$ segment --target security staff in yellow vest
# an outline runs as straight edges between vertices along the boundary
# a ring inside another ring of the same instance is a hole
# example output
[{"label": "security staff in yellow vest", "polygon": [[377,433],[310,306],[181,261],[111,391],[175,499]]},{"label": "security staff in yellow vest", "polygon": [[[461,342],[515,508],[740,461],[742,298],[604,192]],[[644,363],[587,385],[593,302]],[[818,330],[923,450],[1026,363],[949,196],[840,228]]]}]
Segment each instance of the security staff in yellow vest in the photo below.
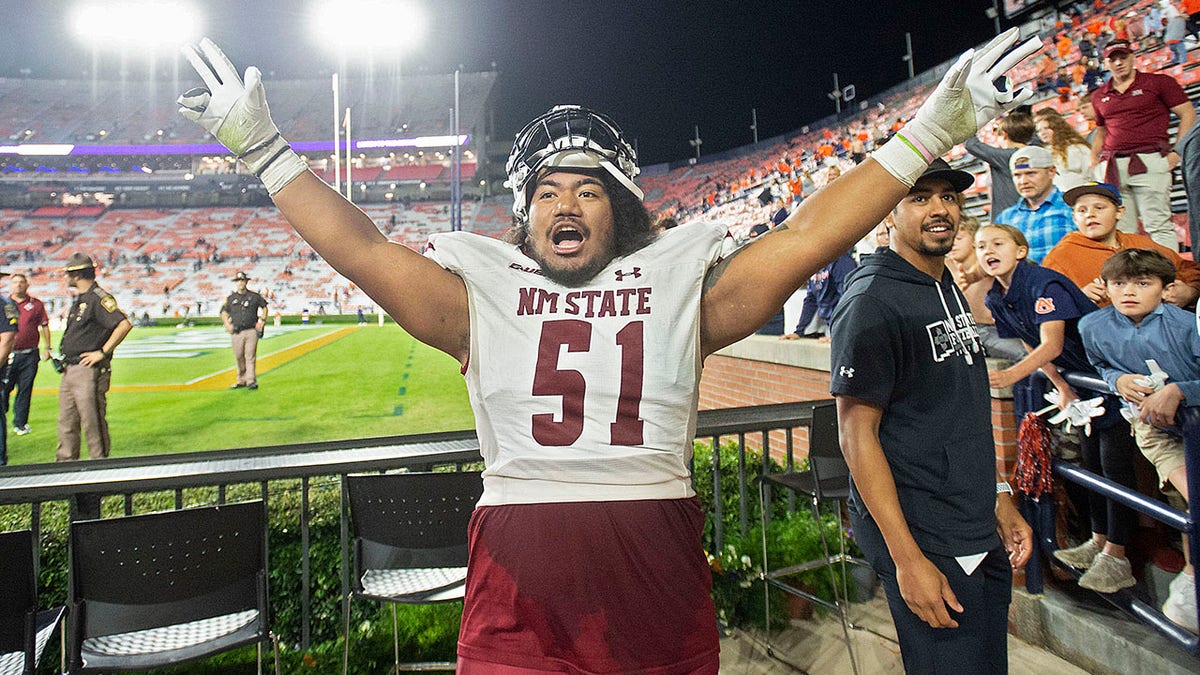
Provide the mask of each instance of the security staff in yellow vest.
[{"label": "security staff in yellow vest", "polygon": [[78,293],[67,315],[67,323],[60,346],[64,368],[59,391],[59,401],[57,462],[79,459],[81,443],[81,428],[87,442],[89,456],[93,459],[108,457],[110,450],[110,439],[106,416],[106,395],[111,381],[111,360],[115,349],[132,329],[132,324],[119,308],[114,297],[96,284],[94,261],[84,253],[74,253],[69,257],[65,269],[68,285]]}]

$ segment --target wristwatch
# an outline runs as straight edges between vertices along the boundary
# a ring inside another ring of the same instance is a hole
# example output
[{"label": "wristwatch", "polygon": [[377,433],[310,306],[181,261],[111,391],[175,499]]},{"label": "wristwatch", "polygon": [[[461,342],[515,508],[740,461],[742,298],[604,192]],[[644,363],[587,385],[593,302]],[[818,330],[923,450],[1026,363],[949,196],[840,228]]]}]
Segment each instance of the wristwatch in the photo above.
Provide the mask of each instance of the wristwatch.
[{"label": "wristwatch", "polygon": [[1001,481],[996,483],[996,494],[1005,493],[1013,494],[1014,492],[1012,486],[1006,481]]}]

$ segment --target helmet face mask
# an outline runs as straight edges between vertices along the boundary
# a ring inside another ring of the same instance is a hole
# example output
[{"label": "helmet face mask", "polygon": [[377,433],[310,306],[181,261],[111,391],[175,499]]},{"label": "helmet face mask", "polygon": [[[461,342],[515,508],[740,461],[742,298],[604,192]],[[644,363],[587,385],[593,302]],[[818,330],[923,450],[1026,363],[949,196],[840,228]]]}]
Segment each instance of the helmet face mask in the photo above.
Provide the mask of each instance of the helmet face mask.
[{"label": "helmet face mask", "polygon": [[520,219],[527,218],[527,189],[545,169],[570,171],[575,170],[585,171],[603,169],[640,200],[644,196],[633,180],[640,172],[634,150],[623,138],[620,128],[607,116],[577,105],[560,105],[532,121],[518,134],[506,165],[508,179],[504,185],[512,189],[514,197],[513,213]]}]

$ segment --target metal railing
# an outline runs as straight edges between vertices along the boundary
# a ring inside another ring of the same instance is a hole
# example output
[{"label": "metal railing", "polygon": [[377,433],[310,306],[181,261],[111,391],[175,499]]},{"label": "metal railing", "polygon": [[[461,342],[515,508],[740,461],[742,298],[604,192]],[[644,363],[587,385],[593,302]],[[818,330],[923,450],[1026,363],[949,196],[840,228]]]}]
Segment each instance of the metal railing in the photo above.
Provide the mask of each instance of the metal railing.
[{"label": "metal railing", "polygon": [[[1197,524],[1200,520],[1200,508],[1195,497],[1200,489],[1200,407],[1179,407],[1176,416],[1179,428],[1184,440],[1188,494],[1192,496],[1186,512],[1179,511],[1141,493],[1097,475],[1075,464],[1057,458],[1053,460],[1054,475],[1080,485],[1094,494],[1117,502],[1185,534],[1191,563],[1200,562],[1200,539],[1197,535]],[[1171,622],[1158,609],[1127,589],[1110,594],[1098,594],[1101,598],[1155,630],[1193,656],[1200,656],[1200,637]],[[1081,573],[1059,562],[1052,554],[1057,548],[1053,499],[1044,504],[1030,504],[1025,514],[1035,532],[1035,553],[1040,551],[1048,562],[1077,576]],[[1069,372],[1064,374],[1070,386],[1108,394],[1110,390],[1103,380],[1093,375]],[[1027,590],[1034,593],[1042,593],[1040,571],[1035,566],[1026,576]],[[1192,599],[1200,607],[1200,592]]]},{"label": "metal railing", "polygon": [[[0,469],[0,505],[29,505],[29,527],[41,542],[45,525],[41,514],[46,503],[67,502],[70,520],[100,517],[102,501],[122,500],[118,509],[131,516],[135,511],[135,497],[149,493],[174,492],[174,509],[185,507],[185,491],[200,488],[215,489],[215,503],[223,503],[231,486],[257,485],[255,497],[269,503],[299,482],[301,650],[309,649],[313,623],[310,535],[312,482],[326,478],[340,478],[349,473],[396,470],[428,470],[439,467],[460,467],[481,461],[474,430],[452,432],[137,457],[63,463],[13,466]],[[749,488],[759,467],[747,461],[747,434],[761,434],[761,448],[770,455],[770,431],[788,430],[786,454],[789,468],[793,461],[792,430],[807,426],[811,421],[812,401],[699,412],[696,439],[710,440],[717,449],[723,439],[737,438],[737,463],[734,468],[713,461],[713,478],[718,497],[705,506],[714,524],[711,546],[723,546],[722,509],[720,495],[721,476],[732,470],[739,472],[739,522],[744,533],[750,522]]]}]

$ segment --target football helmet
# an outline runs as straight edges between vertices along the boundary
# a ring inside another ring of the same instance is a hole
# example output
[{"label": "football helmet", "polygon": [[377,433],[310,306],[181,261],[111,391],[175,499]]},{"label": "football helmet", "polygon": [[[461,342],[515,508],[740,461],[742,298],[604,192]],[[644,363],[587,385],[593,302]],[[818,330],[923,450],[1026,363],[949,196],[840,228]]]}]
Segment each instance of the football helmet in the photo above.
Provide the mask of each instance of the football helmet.
[{"label": "football helmet", "polygon": [[528,215],[526,190],[543,168],[566,169],[604,169],[640,200],[645,196],[633,180],[640,172],[634,150],[625,140],[619,127],[608,116],[577,105],[559,105],[530,122],[517,136],[506,164],[507,179],[505,186],[511,188],[514,198],[513,213],[522,220]]}]

